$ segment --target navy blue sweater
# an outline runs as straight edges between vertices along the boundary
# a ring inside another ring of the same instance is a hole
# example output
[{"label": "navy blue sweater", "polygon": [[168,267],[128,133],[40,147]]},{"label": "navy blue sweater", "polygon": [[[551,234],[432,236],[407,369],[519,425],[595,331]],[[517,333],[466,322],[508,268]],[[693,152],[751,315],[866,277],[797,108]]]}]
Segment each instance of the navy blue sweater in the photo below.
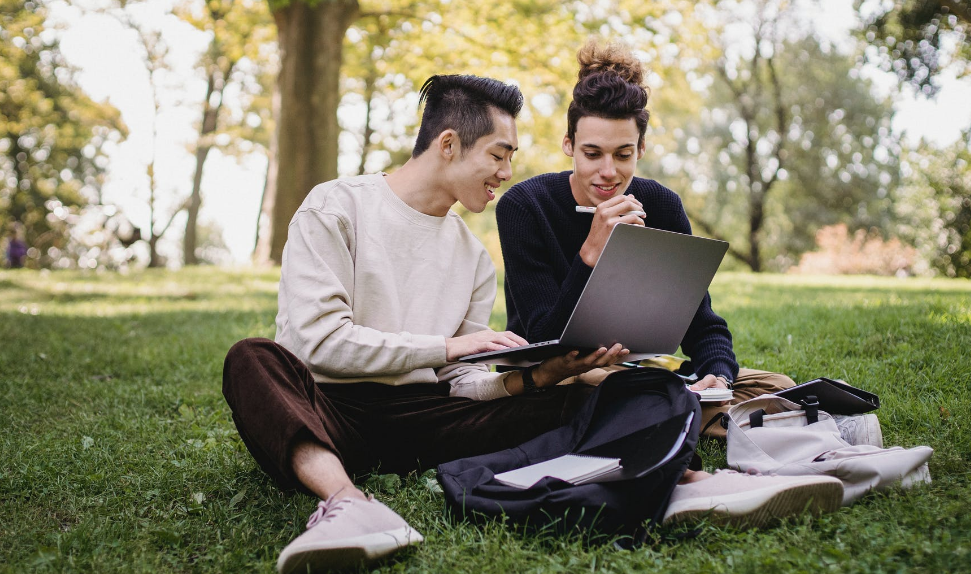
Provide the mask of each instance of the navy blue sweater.
[{"label": "navy blue sweater", "polygon": [[[579,252],[590,230],[592,219],[589,214],[576,213],[568,172],[539,175],[517,184],[504,193],[495,208],[505,269],[505,291],[508,329],[533,342],[555,339],[560,336],[592,270],[582,261]],[[738,368],[727,323],[712,310],[710,298],[707,293],[681,343],[681,349],[691,360],[699,376],[710,374],[723,375],[735,380]],[[691,227],[678,195],[653,180],[635,178],[627,191],[644,205],[646,213],[645,224],[649,227],[686,234],[691,234]]]}]

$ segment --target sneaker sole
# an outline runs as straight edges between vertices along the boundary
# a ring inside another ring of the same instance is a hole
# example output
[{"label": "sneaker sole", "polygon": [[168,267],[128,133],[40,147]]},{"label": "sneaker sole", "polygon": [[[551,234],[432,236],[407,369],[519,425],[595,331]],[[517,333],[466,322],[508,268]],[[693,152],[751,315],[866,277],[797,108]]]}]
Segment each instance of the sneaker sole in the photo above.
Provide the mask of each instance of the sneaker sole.
[{"label": "sneaker sole", "polygon": [[673,504],[663,524],[674,524],[684,522],[695,522],[708,518],[713,524],[746,527],[762,527],[776,523],[786,518],[805,512],[815,515],[838,510],[842,506],[843,489],[841,481],[836,480],[794,484],[782,490],[775,488],[760,489],[743,495],[734,495],[731,501],[732,509],[716,499],[688,499],[682,505]]},{"label": "sneaker sole", "polygon": [[400,529],[333,541],[323,541],[293,548],[285,557],[281,555],[277,568],[281,574],[295,574],[309,571],[313,572],[343,568],[380,559],[408,546],[422,542],[423,538],[419,532],[408,526]]}]

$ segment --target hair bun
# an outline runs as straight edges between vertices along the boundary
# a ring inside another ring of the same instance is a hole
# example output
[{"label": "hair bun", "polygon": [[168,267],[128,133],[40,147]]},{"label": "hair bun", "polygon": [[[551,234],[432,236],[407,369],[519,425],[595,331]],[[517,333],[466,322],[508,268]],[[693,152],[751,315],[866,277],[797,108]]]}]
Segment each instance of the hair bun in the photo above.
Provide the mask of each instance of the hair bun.
[{"label": "hair bun", "polygon": [[635,57],[628,47],[620,44],[610,43],[599,46],[595,40],[591,40],[577,53],[577,59],[580,65],[578,80],[582,80],[590,75],[600,73],[610,73],[619,75],[624,81],[641,86],[643,81],[643,70],[641,62]]}]

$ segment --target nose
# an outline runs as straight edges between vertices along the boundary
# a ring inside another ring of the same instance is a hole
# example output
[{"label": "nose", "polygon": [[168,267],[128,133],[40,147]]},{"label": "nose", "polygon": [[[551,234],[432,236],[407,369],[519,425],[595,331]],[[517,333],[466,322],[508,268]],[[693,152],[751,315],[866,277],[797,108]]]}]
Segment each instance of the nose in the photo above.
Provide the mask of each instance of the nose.
[{"label": "nose", "polygon": [[608,155],[605,155],[602,160],[599,172],[600,172],[601,177],[608,180],[614,177],[616,173],[615,165],[612,157]]},{"label": "nose", "polygon": [[502,162],[499,170],[497,171],[496,176],[502,181],[509,181],[512,176],[512,164],[510,159],[507,159]]}]

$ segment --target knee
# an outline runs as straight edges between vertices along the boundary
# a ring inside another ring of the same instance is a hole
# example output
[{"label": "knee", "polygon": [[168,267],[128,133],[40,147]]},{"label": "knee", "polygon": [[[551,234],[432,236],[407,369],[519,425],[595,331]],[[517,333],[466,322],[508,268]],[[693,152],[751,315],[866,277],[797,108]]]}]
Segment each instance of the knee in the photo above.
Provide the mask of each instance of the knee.
[{"label": "knee", "polygon": [[796,385],[793,379],[788,376],[784,374],[778,373],[774,373],[774,378],[773,382],[776,387],[780,390],[788,389]]},{"label": "knee", "polygon": [[241,380],[248,373],[252,373],[260,362],[260,358],[276,343],[266,338],[248,338],[237,342],[229,350],[224,361],[223,378],[223,393],[227,400],[231,399],[234,384]]}]

